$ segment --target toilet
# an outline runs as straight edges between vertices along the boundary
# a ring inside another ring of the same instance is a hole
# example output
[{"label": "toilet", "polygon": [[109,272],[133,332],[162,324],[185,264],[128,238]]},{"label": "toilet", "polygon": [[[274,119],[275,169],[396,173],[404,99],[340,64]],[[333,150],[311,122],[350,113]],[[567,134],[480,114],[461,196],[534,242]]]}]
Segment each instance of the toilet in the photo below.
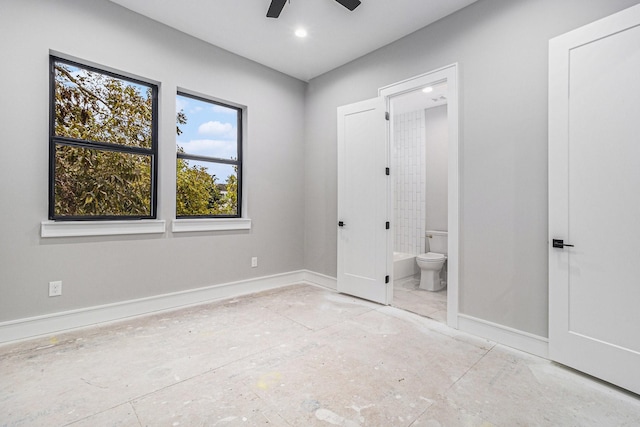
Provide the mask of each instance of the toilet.
[{"label": "toilet", "polygon": [[418,288],[429,291],[438,291],[442,289],[446,286],[446,271],[443,267],[447,258],[447,231],[442,231],[428,230],[426,233],[426,248],[427,252],[416,256],[416,261],[420,269],[420,284]]}]

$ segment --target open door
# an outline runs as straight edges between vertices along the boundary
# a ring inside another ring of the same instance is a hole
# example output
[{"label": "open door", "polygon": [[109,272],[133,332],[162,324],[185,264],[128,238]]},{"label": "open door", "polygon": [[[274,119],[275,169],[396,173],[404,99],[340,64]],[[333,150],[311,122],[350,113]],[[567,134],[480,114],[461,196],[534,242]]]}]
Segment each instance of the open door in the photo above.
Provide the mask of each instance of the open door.
[{"label": "open door", "polygon": [[549,354],[551,359],[640,394],[640,220],[640,145],[638,141],[640,128],[640,5],[626,10],[551,40],[550,46],[549,152]]},{"label": "open door", "polygon": [[390,237],[388,210],[389,177],[387,173],[388,161],[388,153],[386,133],[385,107],[383,98],[376,98],[338,108],[338,233],[337,288],[339,292],[355,296],[383,304],[389,304],[392,296],[391,267],[389,244]]}]

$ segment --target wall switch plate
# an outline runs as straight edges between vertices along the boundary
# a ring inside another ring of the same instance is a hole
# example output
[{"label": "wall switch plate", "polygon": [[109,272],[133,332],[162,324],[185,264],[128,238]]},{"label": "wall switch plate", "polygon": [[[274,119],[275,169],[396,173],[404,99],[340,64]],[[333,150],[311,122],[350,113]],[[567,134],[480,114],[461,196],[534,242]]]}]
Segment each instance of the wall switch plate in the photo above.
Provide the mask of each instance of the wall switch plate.
[{"label": "wall switch plate", "polygon": [[252,257],[251,260],[251,267],[254,268],[258,266],[258,258],[256,257]]},{"label": "wall switch plate", "polygon": [[62,281],[51,281],[53,282],[49,282],[49,295],[50,297],[54,296],[58,296],[62,295]]}]

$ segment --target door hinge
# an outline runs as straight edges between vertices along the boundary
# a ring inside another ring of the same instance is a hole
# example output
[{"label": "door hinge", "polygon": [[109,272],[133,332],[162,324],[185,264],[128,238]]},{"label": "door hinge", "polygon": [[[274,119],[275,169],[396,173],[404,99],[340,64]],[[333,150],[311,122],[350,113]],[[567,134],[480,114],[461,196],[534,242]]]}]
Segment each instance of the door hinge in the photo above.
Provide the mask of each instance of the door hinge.
[{"label": "door hinge", "polygon": [[388,122],[390,120],[390,116],[389,112],[385,112],[385,118]]},{"label": "door hinge", "polygon": [[390,276],[388,275],[386,276],[385,277],[385,284],[388,284],[390,280]]},{"label": "door hinge", "polygon": [[387,230],[390,229],[390,222],[387,221],[385,224],[385,227]]},{"label": "door hinge", "polygon": [[388,177],[390,174],[390,169],[391,168],[387,167],[385,169],[385,173]]}]

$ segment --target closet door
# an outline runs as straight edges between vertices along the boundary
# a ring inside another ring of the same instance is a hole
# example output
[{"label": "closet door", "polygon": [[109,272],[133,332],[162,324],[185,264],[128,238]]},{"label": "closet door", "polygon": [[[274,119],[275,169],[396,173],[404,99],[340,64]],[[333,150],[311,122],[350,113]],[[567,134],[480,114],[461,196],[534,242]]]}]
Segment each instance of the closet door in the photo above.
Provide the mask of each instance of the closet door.
[{"label": "closet door", "polygon": [[549,354],[552,359],[640,394],[640,149],[640,6],[636,6],[554,39],[550,43],[549,166],[549,313]]}]

